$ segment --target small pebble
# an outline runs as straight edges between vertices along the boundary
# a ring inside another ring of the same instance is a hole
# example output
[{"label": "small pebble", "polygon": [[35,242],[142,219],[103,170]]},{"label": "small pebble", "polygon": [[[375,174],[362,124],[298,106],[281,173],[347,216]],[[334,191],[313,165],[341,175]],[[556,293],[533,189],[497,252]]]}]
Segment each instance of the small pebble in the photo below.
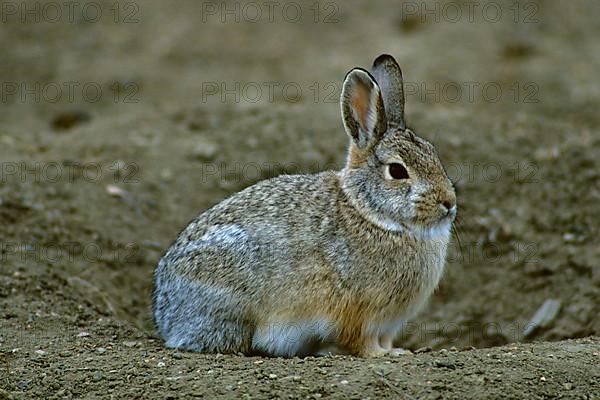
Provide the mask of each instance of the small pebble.
[{"label": "small pebble", "polygon": [[7,145],[13,145],[16,143],[14,138],[13,138],[8,135],[2,135],[4,136],[0,137],[0,142]]},{"label": "small pebble", "polygon": [[106,348],[100,347],[96,349],[96,352],[102,354],[106,352],[107,351]]},{"label": "small pebble", "polygon": [[435,360],[434,363],[435,366],[439,368],[445,368],[453,370],[457,368],[456,367],[453,363],[445,361],[437,360]]},{"label": "small pebble", "polygon": [[80,332],[77,336],[78,337],[86,337],[90,336],[90,333],[84,331]]},{"label": "small pebble", "polygon": [[267,376],[271,379],[276,379],[277,377],[277,375],[275,374],[270,374]]},{"label": "small pebble", "polygon": [[114,185],[107,185],[105,189],[107,193],[113,197],[116,197],[121,198],[125,196],[126,192],[126,191],[119,187]]},{"label": "small pebble", "polygon": [[165,168],[160,171],[160,177],[163,181],[167,181],[167,182],[172,180],[174,175],[173,174],[172,170]]},{"label": "small pebble", "polygon": [[36,352],[35,353],[39,355],[46,355],[47,353],[46,351],[39,349],[34,351]]},{"label": "small pebble", "polygon": [[165,365],[165,362],[161,362],[163,361],[157,363],[158,368],[159,367],[165,367],[166,363]]},{"label": "small pebble", "polygon": [[347,380],[343,380],[339,382],[341,383],[339,384],[346,385],[349,383]]},{"label": "small pebble", "polygon": [[216,144],[205,139],[199,139],[197,143],[192,152],[192,157],[199,160],[204,161],[209,161],[215,158],[219,149],[219,148]]},{"label": "small pebble", "polygon": [[52,119],[51,124],[52,128],[57,131],[65,131],[69,130],[82,123],[91,121],[91,114],[85,110],[77,109],[69,111],[65,111],[58,114]]},{"label": "small pebble", "polygon": [[182,359],[183,357],[182,353],[178,352],[174,352],[176,353],[173,353],[172,357],[176,359]]},{"label": "small pebble", "polygon": [[528,323],[523,331],[523,336],[527,337],[536,331],[540,327],[547,327],[552,323],[559,313],[561,308],[561,301],[557,299],[547,299],[539,308],[535,313]]},{"label": "small pebble", "polygon": [[422,347],[416,350],[415,349],[415,354],[427,353],[432,351],[432,348],[430,347]]}]

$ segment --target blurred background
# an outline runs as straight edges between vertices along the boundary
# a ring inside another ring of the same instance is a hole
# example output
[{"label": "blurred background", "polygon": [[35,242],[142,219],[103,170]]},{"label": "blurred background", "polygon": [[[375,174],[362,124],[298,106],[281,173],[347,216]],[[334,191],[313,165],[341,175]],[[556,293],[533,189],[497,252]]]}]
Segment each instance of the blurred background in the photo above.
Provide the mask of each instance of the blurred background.
[{"label": "blurred background", "polygon": [[600,72],[600,3],[593,1],[336,1],[96,1],[86,2],[3,1],[0,12],[0,161],[1,314],[7,322],[5,332],[17,332],[21,320],[52,337],[99,319],[115,330],[154,336],[150,311],[153,269],[167,247],[189,220],[226,196],[260,180],[283,173],[313,172],[342,167],[348,140],[341,125],[338,98],[344,74],[354,66],[369,67],[379,53],[391,53],[403,68],[406,83],[408,124],[435,145],[457,187],[459,207],[458,236],[451,246],[446,274],[430,305],[404,332],[398,343],[405,347],[484,347],[519,341],[581,337],[600,334],[600,248],[599,244]]}]

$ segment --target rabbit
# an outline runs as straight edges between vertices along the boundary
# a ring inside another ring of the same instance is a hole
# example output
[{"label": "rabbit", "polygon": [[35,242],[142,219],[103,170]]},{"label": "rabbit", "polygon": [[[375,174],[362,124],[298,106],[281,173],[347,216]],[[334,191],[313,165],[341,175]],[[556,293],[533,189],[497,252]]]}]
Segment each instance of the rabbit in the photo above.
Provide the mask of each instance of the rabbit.
[{"label": "rabbit", "polygon": [[451,227],[457,212],[455,190],[432,144],[416,135],[405,123],[403,79],[400,67],[392,56],[384,54],[375,59],[371,72],[355,67],[345,77],[340,102],[344,129],[351,139],[345,165],[340,171],[328,171],[310,175],[283,175],[262,181],[235,194],[198,216],[177,237],[156,268],[153,310],[156,326],[167,347],[206,353],[226,353],[280,357],[338,354],[371,357],[400,354],[402,349],[393,348],[393,342],[406,322],[421,310],[442,277]]}]

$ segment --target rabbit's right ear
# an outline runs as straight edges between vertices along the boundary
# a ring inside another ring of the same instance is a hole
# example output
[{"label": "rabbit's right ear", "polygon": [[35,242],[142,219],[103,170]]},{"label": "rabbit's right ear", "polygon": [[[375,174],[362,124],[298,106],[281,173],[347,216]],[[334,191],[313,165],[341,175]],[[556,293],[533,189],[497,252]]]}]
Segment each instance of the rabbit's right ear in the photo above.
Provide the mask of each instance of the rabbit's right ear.
[{"label": "rabbit's right ear", "polygon": [[402,129],[406,128],[404,113],[405,99],[403,85],[403,78],[401,68],[393,57],[387,54],[382,54],[374,60],[372,71],[374,76],[383,93],[384,104],[389,125]]},{"label": "rabbit's right ear", "polygon": [[355,68],[348,73],[344,81],[340,102],[344,126],[347,133],[351,137],[358,148],[362,149],[366,148],[370,144],[382,138],[387,128],[387,123],[381,91],[374,79],[367,71],[359,68]]}]

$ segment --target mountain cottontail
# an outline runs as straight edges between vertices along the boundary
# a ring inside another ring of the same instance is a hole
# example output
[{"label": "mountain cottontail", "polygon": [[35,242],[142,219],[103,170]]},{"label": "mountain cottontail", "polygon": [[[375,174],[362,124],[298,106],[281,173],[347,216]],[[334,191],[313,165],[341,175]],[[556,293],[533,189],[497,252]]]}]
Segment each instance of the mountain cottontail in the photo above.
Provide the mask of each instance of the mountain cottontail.
[{"label": "mountain cottontail", "polygon": [[313,175],[285,175],[260,182],[228,198],[197,217],[184,229],[159,263],[155,272],[154,315],[156,324],[167,346],[201,352],[259,354],[288,357],[329,353],[371,356],[399,353],[401,349],[392,349],[392,342],[406,321],[419,311],[437,286],[443,272],[451,225],[457,210],[455,192],[432,144],[414,134],[405,124],[402,71],[392,56],[382,54],[374,62],[372,73],[358,67],[350,71],[344,80],[341,103],[344,127],[351,140],[346,164],[341,171],[328,171]]}]

